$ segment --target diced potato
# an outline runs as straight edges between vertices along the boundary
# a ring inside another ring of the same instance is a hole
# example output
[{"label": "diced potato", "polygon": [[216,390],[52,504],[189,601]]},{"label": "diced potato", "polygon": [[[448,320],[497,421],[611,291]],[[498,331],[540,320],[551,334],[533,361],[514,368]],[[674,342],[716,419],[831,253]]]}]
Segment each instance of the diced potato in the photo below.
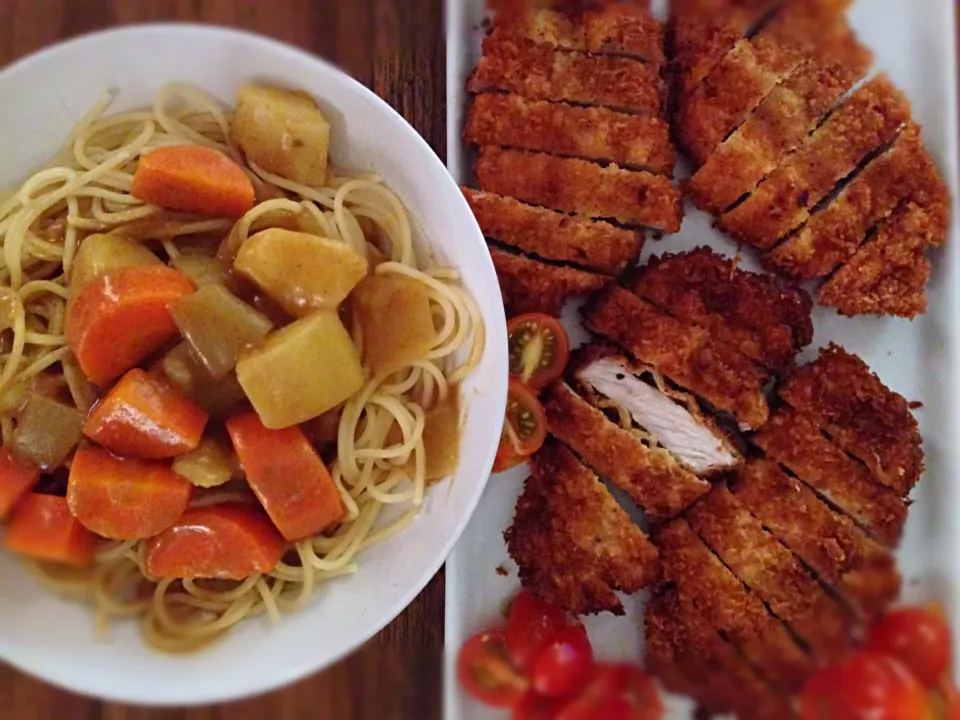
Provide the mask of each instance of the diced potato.
[{"label": "diced potato", "polygon": [[47,471],[60,466],[81,440],[83,433],[83,417],[78,410],[39,393],[35,393],[30,396],[21,412],[17,415],[17,425],[13,439],[13,449],[17,456],[30,461]]},{"label": "diced potato", "polygon": [[188,343],[183,342],[173,348],[164,355],[152,369],[166,377],[177,389],[204,409],[211,417],[223,417],[247,399],[233,371],[216,381],[196,357]]},{"label": "diced potato", "polygon": [[237,92],[237,105],[231,127],[232,138],[251,161],[263,169],[290,180],[310,186],[319,187],[326,183],[330,132],[330,125],[315,101],[303,92],[247,84]]},{"label": "diced potato", "polygon": [[272,429],[280,429],[296,425],[317,417],[341,404],[362,388],[365,378],[356,348],[338,316],[332,312],[320,312],[314,315],[301,319],[269,336],[264,346],[243,355],[237,365],[237,375],[243,389],[266,427]]},{"label": "diced potato", "polygon": [[431,312],[427,287],[419,281],[398,275],[385,274],[368,276],[350,295],[350,312],[362,331],[363,363],[374,375],[389,374],[397,371],[424,357],[434,346],[437,336]]},{"label": "diced potato", "polygon": [[460,437],[460,413],[457,388],[451,388],[451,392],[445,401],[438,404],[425,413],[425,424],[422,437],[424,445],[427,482],[439,480],[454,474],[458,465]]},{"label": "diced potato", "polygon": [[275,228],[260,232],[247,240],[239,250],[234,265],[236,273],[250,280],[293,317],[304,317],[318,310],[335,310],[338,306],[368,273],[368,262],[346,244],[309,234]]},{"label": "diced potato", "polygon": [[198,447],[194,450],[178,457],[174,461],[172,467],[174,472],[188,480],[196,487],[207,488],[217,487],[226,484],[232,479],[234,471],[234,462],[229,451],[214,439],[209,437],[203,439]]},{"label": "diced potato", "polygon": [[154,253],[139,243],[116,234],[95,234],[87,237],[81,242],[73,261],[70,278],[70,290],[73,295],[93,281],[110,272],[129,267],[158,265],[162,262]]},{"label": "diced potato", "polygon": [[186,275],[198,289],[211,285],[225,285],[227,278],[227,271],[225,265],[218,258],[201,255],[182,255],[171,262],[173,267]]},{"label": "diced potato", "polygon": [[199,359],[214,379],[219,379],[227,375],[236,365],[238,356],[244,349],[260,345],[274,325],[268,318],[229,292],[224,286],[214,284],[205,287],[178,300],[170,309],[176,325]]}]

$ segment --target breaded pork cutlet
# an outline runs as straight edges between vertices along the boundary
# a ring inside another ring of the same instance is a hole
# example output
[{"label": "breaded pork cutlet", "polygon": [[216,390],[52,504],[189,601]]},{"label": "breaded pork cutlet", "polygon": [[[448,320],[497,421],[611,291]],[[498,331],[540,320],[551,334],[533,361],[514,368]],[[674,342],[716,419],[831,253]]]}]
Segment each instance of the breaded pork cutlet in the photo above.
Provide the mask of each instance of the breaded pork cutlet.
[{"label": "breaded pork cutlet", "polygon": [[924,468],[922,442],[917,423],[905,399],[885,386],[861,358],[847,352],[840,346],[832,344],[821,350],[817,360],[801,368],[778,389],[780,397],[799,412],[807,416],[833,439],[839,447],[862,462],[878,481],[904,498],[917,482]]},{"label": "breaded pork cutlet", "polygon": [[791,550],[825,582],[830,584],[856,612],[860,620],[870,623],[884,613],[896,599],[900,591],[901,579],[892,554],[870,539],[845,516],[834,511],[803,483],[785,473],[776,462],[765,459],[749,461],[740,471],[732,488],[736,496],[764,526]]},{"label": "breaded pork cutlet", "polygon": [[689,252],[655,257],[632,274],[629,285],[633,292],[676,318],[703,328],[715,339],[729,345],[770,371],[780,373],[792,369],[796,355],[813,340],[812,301],[808,293],[802,289],[788,286],[771,276],[740,270],[736,261],[723,257],[705,246]]},{"label": "breaded pork cutlet", "polygon": [[664,120],[653,116],[633,115],[599,107],[576,107],[568,104],[528,100],[517,95],[482,94],[475,97],[463,137],[470,143],[544,152],[556,155],[608,162],[665,175],[671,174],[676,161],[676,154],[669,137],[669,127]]},{"label": "breaded pork cutlet", "polygon": [[662,107],[662,90],[657,67],[631,58],[611,56],[597,56],[558,50],[528,42],[492,35],[484,40],[482,57],[468,84],[468,90],[473,93],[500,91],[513,93],[535,100],[565,101],[585,105],[598,105],[638,113],[660,114]]},{"label": "breaded pork cutlet", "polygon": [[610,281],[609,277],[567,267],[545,263],[528,257],[503,250],[493,246],[488,246],[500,286],[505,312],[508,317],[531,312],[539,312],[558,317],[566,301],[572,297],[586,295],[602,287]]},{"label": "breaded pork cutlet", "polygon": [[659,550],[664,579],[674,584],[684,617],[699,615],[732,643],[753,667],[758,669],[775,688],[785,693],[796,692],[814,669],[814,661],[794,641],[784,625],[768,611],[757,594],[745,587],[707,546],[683,518],[678,518],[659,529],[654,536],[654,541]]},{"label": "breaded pork cutlet", "polygon": [[654,368],[672,381],[701,397],[719,411],[731,413],[744,428],[758,428],[766,422],[769,410],[763,389],[767,377],[764,372],[736,350],[713,340],[707,331],[677,320],[625,289],[613,285],[593,297],[584,310],[585,325],[591,331],[617,344],[641,362]]},{"label": "breaded pork cutlet", "polygon": [[618,504],[597,477],[582,464],[567,447],[553,440],[549,441],[530,461],[531,473],[518,500],[513,523],[504,534],[510,556],[517,564],[522,585],[539,597],[578,615],[606,612],[622,615],[624,610],[616,591],[632,593],[652,584],[659,576],[658,551]]},{"label": "breaded pork cutlet", "polygon": [[813,207],[827,196],[842,179],[851,174],[865,158],[895,137],[900,127],[910,119],[910,105],[903,93],[885,76],[878,76],[862,86],[838,107],[818,129],[739,205],[719,218],[717,224],[720,229],[740,240],[767,250],[781,238],[807,220]]},{"label": "breaded pork cutlet", "polygon": [[616,221],[628,225],[649,227],[667,232],[678,232],[682,219],[682,193],[666,177],[643,171],[626,170],[615,165],[604,166],[580,159],[562,158],[551,155],[486,146],[481,148],[475,169],[479,185],[482,190],[516,198],[521,201],[561,211]]},{"label": "breaded pork cutlet", "polygon": [[773,613],[787,624],[820,660],[828,664],[842,658],[850,648],[853,617],[822,588],[791,552],[774,538],[725,485],[717,485],[688,511],[687,519],[691,527],[730,570],[768,605]]},{"label": "breaded pork cutlet", "polygon": [[503,244],[547,260],[578,265],[601,274],[616,275],[635,262],[644,246],[643,231],[623,229],[602,221],[596,221],[583,216],[574,216],[522,203],[512,198],[461,187],[463,192],[485,236]]}]

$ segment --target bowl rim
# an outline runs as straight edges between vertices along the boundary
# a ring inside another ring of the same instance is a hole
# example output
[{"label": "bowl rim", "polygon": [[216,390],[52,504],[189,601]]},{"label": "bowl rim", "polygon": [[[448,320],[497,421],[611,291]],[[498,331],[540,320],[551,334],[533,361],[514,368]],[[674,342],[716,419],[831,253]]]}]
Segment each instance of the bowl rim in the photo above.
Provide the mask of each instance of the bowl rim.
[{"label": "bowl rim", "polygon": [[[292,661],[276,672],[252,674],[242,686],[236,685],[232,692],[221,688],[208,692],[195,692],[187,697],[159,684],[155,690],[144,692],[140,683],[132,693],[120,682],[105,693],[100,689],[92,691],[66,674],[50,674],[40,657],[26,659],[15,657],[9,652],[0,652],[0,660],[24,673],[56,687],[111,702],[158,707],[186,707],[237,701],[274,691],[332,667],[351,655],[381,632],[405,611],[440,570],[474,514],[490,477],[497,445],[492,445],[487,451],[484,463],[463,515],[424,573],[415,580],[392,608],[368,624],[366,629],[326,662]],[[365,97],[408,131],[424,161],[441,170],[446,182],[453,186],[465,218],[470,217],[471,227],[463,229],[465,234],[472,233],[479,242],[484,242],[483,234],[458,185],[438,155],[422,135],[389,103],[333,63],[296,46],[258,33],[214,24],[175,21],[128,25],[85,33],[39,49],[0,69],[0,83],[12,76],[30,72],[33,66],[87,45],[93,45],[126,35],[157,36],[176,34],[199,34],[221,40],[232,40],[258,45],[265,50],[312,66],[316,72],[336,74],[349,90]],[[481,316],[491,314],[503,332],[487,327],[484,355],[495,354],[492,391],[502,385],[504,398],[495,397],[494,402],[501,416],[505,409],[508,366],[505,311],[500,302],[491,307],[480,307]],[[487,254],[483,268],[471,268],[471,272],[488,273],[497,280],[492,260]],[[319,612],[320,605],[296,611],[300,613]],[[491,341],[503,338],[499,348]]]}]

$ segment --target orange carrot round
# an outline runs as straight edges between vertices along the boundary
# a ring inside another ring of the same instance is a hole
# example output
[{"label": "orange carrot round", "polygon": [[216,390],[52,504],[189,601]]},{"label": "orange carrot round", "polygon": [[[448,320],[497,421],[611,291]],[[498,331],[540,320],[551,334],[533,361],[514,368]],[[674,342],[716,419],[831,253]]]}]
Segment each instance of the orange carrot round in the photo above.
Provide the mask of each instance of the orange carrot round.
[{"label": "orange carrot round", "polygon": [[26,494],[37,482],[40,476],[40,469],[32,464],[22,462],[13,456],[8,448],[3,448],[0,452],[0,521],[4,518],[20,498]]},{"label": "orange carrot round", "polygon": [[141,157],[132,182],[131,193],[136,198],[165,208],[220,217],[241,217],[255,205],[255,191],[252,181],[239,165],[217,150],[197,145],[161,147]]},{"label": "orange carrot round", "polygon": [[83,526],[72,516],[65,498],[35,493],[28,493],[17,504],[11,514],[3,544],[7,550],[39,560],[76,565],[84,565],[91,562],[100,542],[99,538]]},{"label": "orange carrot round", "polygon": [[161,459],[173,457],[193,450],[199,445],[208,417],[205,411],[173,388],[169,383],[136,367],[126,373],[101,402],[91,411],[84,428],[85,435],[107,449],[121,456],[130,456],[146,459]]},{"label": "orange carrot round", "polygon": [[239,580],[273,570],[282,557],[288,544],[259,508],[233,503],[190,509],[171,527],[149,541],[145,549],[144,559],[147,573],[157,579],[209,578]]},{"label": "orange carrot round", "polygon": [[67,314],[65,328],[68,343],[83,372],[93,382],[102,386],[136,365],[176,335],[178,330],[168,309],[169,303],[194,291],[194,286],[184,274],[167,267],[132,267],[104,276],[84,287],[71,301]]},{"label": "orange carrot round", "polygon": [[171,526],[182,516],[192,498],[192,486],[188,481],[173,473],[169,463],[120,458],[99,447],[81,447],[75,454],[68,481],[67,502],[71,512],[86,528],[103,537],[119,540],[149,539]]}]

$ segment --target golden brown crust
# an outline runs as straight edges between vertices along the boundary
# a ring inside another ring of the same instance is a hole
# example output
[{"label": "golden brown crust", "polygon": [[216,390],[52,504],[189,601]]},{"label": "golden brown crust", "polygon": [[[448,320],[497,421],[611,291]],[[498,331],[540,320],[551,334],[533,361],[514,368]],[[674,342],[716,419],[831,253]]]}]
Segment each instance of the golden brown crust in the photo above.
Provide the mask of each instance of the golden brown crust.
[{"label": "golden brown crust", "polygon": [[769,456],[784,466],[815,491],[844,512],[876,539],[889,547],[897,547],[907,515],[907,506],[896,493],[874,481],[869,471],[822,434],[812,422],[793,409],[783,408],[772,415],[769,422],[752,436],[752,441]]},{"label": "golden brown crust", "polygon": [[561,266],[552,265],[521,255],[508,252],[489,245],[490,252],[500,285],[505,312],[508,317],[531,312],[540,312],[559,317],[563,306],[570,297],[588,294],[602,287],[610,281],[609,277]]},{"label": "golden brown crust", "polygon": [[763,389],[766,375],[743,355],[727,346],[713,341],[705,330],[685,324],[665,314],[646,301],[622,288],[611,285],[607,290],[594,297],[585,310],[585,325],[592,331],[618,344],[639,360],[653,367],[684,388],[701,396],[718,410],[732,413],[742,425],[753,428],[762,426],[768,417],[768,408]]},{"label": "golden brown crust", "polygon": [[544,600],[554,603],[575,614],[592,614],[606,611],[619,615],[624,612],[616,591],[633,593],[655,582],[659,573],[658,551],[618,504],[595,475],[582,465],[568,448],[552,439],[530,460],[531,474],[518,501],[513,522],[504,535],[510,556],[517,564],[522,585]]},{"label": "golden brown crust", "polygon": [[780,387],[779,394],[787,403],[808,417],[831,436],[838,446],[864,463],[880,482],[902,496],[906,496],[918,480],[923,470],[922,440],[917,423],[905,399],[885,386],[863,360],[835,344],[820,350],[819,359],[800,369]]},{"label": "golden brown crust", "polygon": [[507,91],[535,100],[565,101],[589,105],[599,105],[634,112],[660,114],[662,105],[662,89],[657,68],[649,64],[628,58],[611,56],[596,56],[560,51],[544,46],[495,35],[484,39],[482,57],[468,84],[469,92]]},{"label": "golden brown crust", "polygon": [[797,353],[813,341],[812,300],[805,290],[785,285],[771,276],[739,270],[736,262],[721,256],[705,246],[689,252],[653,258],[633,276],[631,287],[634,292],[674,316],[703,328],[715,339],[734,347],[752,360],[775,372],[781,372],[792,368]]},{"label": "golden brown crust", "polygon": [[481,189],[556,210],[600,218],[612,219],[627,225],[646,226],[667,232],[678,232],[682,219],[682,192],[665,177],[642,171],[629,171],[612,164],[606,167],[592,162],[543,154],[485,146],[481,148],[475,170]]},{"label": "golden brown crust", "polygon": [[644,234],[640,231],[622,229],[602,221],[595,221],[582,216],[573,216],[525,204],[512,198],[461,187],[484,235],[504,244],[548,260],[572,263],[603,274],[616,275],[635,262],[644,245]]},{"label": "golden brown crust", "polygon": [[832,585],[856,610],[863,621],[871,622],[884,613],[899,595],[901,580],[892,554],[866,537],[846,516],[834,512],[803,483],[787,475],[774,461],[760,459],[749,462],[740,472],[732,489],[736,496],[764,526],[824,580]]},{"label": "golden brown crust", "polygon": [[654,173],[670,175],[676,162],[676,154],[670,140],[668,124],[658,117],[626,114],[605,108],[572,106],[568,104],[528,100],[517,95],[484,94],[476,96],[469,116],[464,136],[467,141],[479,145],[492,145],[616,163],[626,167],[644,169]]},{"label": "golden brown crust", "polygon": [[685,469],[664,448],[652,448],[644,444],[638,436],[613,423],[599,410],[593,407],[564,383],[558,382],[546,389],[541,397],[550,433],[571,447],[585,463],[627,493],[636,504],[643,508],[650,522],[659,523],[674,517],[709,490],[710,484]]},{"label": "golden brown crust", "polygon": [[872,152],[892,139],[901,125],[910,119],[910,105],[903,93],[885,76],[878,76],[857,90],[791,155],[741,204],[716,221],[719,228],[738,239],[767,250],[778,240],[807,220],[813,207],[823,199]]}]

